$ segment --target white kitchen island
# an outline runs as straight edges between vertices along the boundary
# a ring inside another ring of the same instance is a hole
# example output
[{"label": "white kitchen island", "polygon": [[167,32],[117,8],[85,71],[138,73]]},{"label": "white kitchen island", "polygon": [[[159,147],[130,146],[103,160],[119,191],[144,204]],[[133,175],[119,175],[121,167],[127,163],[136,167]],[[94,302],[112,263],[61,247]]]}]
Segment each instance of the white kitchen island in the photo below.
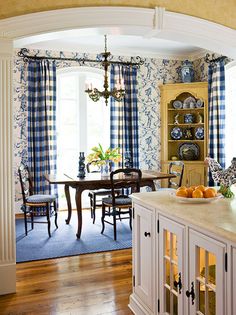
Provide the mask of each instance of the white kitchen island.
[{"label": "white kitchen island", "polygon": [[130,297],[129,307],[136,315],[165,314],[182,315],[186,314],[203,315],[236,315],[236,199],[221,199],[211,203],[194,204],[188,203],[180,203],[170,196],[170,191],[162,191],[133,194],[133,291]]}]

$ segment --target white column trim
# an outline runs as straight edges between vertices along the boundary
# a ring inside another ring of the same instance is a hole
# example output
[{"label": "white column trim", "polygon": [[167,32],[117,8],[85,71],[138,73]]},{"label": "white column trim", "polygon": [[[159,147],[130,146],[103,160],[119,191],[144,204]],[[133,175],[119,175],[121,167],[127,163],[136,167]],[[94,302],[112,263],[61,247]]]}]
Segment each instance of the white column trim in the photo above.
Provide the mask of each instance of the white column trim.
[{"label": "white column trim", "polygon": [[13,162],[13,143],[12,139],[13,133],[13,115],[12,92],[12,63],[13,41],[5,39],[0,41],[0,280],[0,294],[5,294],[15,292],[16,288],[15,248],[15,232],[14,209]]}]

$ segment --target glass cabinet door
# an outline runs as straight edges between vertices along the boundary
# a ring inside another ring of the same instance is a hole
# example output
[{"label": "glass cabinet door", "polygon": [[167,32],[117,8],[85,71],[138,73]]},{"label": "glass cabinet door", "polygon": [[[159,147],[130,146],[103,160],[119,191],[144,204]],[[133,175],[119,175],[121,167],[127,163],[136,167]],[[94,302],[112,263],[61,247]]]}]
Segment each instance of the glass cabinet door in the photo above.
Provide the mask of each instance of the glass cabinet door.
[{"label": "glass cabinet door", "polygon": [[183,241],[184,227],[179,224],[164,217],[160,216],[159,219],[159,231],[160,235],[159,242],[159,250],[160,272],[160,314],[183,315],[184,287],[183,285],[184,281],[183,267],[184,265],[183,254],[184,246]]},{"label": "glass cabinet door", "polygon": [[225,280],[224,269],[225,249],[225,245],[215,240],[202,235],[194,231],[190,231],[189,244],[189,271],[190,277],[189,282],[189,286],[186,290],[186,296],[188,297],[189,301],[190,314],[199,315],[220,315],[225,314],[224,301],[225,294],[224,290],[225,286],[224,282]]}]

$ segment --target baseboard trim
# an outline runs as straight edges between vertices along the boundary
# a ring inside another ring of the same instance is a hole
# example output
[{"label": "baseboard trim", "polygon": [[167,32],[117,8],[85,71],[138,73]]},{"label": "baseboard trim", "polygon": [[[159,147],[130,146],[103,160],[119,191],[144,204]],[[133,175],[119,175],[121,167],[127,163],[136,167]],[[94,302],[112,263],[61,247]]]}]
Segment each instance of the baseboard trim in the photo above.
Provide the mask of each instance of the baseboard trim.
[{"label": "baseboard trim", "polygon": [[16,264],[14,263],[10,263],[12,264],[0,265],[0,280],[1,278],[0,285],[0,295],[10,294],[11,293],[15,293],[16,291]]}]

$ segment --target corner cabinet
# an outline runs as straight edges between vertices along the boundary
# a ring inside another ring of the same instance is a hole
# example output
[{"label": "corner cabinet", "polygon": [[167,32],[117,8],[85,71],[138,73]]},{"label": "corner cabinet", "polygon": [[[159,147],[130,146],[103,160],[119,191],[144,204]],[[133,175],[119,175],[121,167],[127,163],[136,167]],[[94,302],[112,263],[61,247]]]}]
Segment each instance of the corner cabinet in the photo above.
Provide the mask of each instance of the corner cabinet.
[{"label": "corner cabinet", "polygon": [[207,155],[208,145],[208,82],[195,82],[193,83],[165,84],[160,86],[161,96],[161,163],[163,172],[167,172],[169,162],[173,160],[183,160],[185,164],[185,169],[182,184],[187,186],[203,184],[207,185],[207,172],[204,164],[204,160]]}]

